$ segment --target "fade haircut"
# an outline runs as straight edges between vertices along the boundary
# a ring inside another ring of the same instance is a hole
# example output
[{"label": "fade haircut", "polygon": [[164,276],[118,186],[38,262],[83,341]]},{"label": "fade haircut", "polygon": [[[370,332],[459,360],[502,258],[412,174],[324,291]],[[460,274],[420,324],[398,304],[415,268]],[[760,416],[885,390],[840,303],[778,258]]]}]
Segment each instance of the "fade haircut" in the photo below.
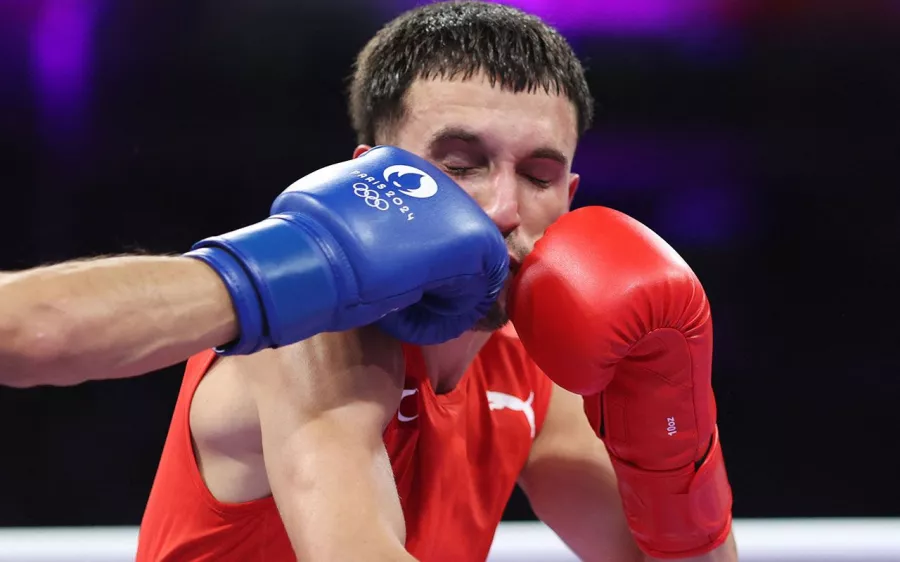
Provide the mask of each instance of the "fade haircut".
[{"label": "fade haircut", "polygon": [[405,112],[404,101],[407,91],[416,79],[467,79],[480,72],[486,75],[492,86],[515,92],[533,92],[538,90],[567,96],[576,109],[579,138],[589,127],[593,119],[593,101],[584,74],[584,69],[568,43],[558,32],[536,17],[507,6],[476,1],[434,3],[408,11],[386,25],[363,48],[356,61],[349,94],[350,116],[360,144],[376,145],[379,134],[389,135],[393,127],[402,121]]}]

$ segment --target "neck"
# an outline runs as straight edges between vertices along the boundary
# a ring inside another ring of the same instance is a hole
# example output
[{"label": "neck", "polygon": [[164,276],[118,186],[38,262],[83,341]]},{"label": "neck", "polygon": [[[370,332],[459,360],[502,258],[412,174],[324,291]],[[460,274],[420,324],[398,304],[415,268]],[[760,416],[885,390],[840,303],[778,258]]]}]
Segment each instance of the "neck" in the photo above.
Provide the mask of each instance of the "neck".
[{"label": "neck", "polygon": [[484,331],[469,331],[457,338],[441,344],[421,347],[428,377],[433,389],[438,394],[444,394],[454,389],[476,356],[491,336],[491,332]]}]

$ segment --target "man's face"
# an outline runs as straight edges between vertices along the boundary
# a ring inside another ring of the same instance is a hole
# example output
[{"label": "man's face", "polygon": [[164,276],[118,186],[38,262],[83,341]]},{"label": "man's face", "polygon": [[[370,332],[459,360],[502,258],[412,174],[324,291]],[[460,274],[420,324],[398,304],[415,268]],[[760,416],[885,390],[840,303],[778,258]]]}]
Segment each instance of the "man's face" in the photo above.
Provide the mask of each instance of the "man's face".
[{"label": "man's face", "polygon": [[[565,95],[548,94],[541,89],[533,93],[514,93],[495,87],[481,74],[467,80],[416,80],[406,94],[406,117],[394,128],[386,142],[414,153],[430,161],[449,175],[478,202],[503,233],[510,253],[512,274],[550,224],[567,211],[578,185],[579,177],[570,171],[577,141],[577,120],[574,106]],[[476,329],[494,330],[506,323],[506,287],[494,308]]]}]

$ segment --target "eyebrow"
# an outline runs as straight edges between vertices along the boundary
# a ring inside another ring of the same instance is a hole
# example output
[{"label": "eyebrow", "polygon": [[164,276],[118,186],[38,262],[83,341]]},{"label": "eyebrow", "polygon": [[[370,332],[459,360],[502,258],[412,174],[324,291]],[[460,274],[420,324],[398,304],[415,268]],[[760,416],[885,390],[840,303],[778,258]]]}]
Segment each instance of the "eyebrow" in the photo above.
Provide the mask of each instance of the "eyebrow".
[{"label": "eyebrow", "polygon": [[[484,141],[478,134],[461,127],[446,127],[435,133],[428,142],[429,149],[433,151],[436,146],[446,141],[455,140],[478,146],[484,146]],[[554,148],[545,146],[534,149],[528,156],[532,159],[548,159],[559,163],[565,166],[568,166],[568,158],[560,151]]]}]

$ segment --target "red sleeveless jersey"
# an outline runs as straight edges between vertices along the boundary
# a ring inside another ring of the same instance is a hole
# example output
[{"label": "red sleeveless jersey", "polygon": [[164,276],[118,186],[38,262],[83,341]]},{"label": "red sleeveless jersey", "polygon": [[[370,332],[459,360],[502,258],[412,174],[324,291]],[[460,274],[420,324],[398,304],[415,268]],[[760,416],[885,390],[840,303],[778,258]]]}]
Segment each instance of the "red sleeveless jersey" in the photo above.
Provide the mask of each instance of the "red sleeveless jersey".
[{"label": "red sleeveless jersey", "polygon": [[[405,345],[406,383],[399,409],[384,431],[384,443],[390,457],[406,522],[408,552],[421,561],[485,560],[505,507],[547,411],[552,384],[530,360],[511,327],[495,333],[476,358],[454,390],[437,396],[426,377],[420,349]],[[190,437],[189,411],[194,392],[216,356],[209,350],[192,358],[188,363],[162,456],[140,529],[137,562],[180,561],[288,562],[296,559],[272,497],[237,504],[217,502],[205,486],[195,460]]]}]

